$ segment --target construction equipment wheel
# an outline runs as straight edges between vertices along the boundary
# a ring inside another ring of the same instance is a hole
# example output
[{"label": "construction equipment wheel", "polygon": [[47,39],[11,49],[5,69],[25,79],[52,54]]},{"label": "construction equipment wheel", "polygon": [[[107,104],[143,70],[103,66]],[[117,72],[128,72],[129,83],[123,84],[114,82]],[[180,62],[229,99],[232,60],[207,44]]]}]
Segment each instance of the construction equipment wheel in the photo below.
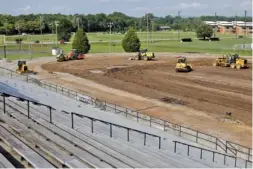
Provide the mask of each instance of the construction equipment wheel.
[{"label": "construction equipment wheel", "polygon": [[241,69],[241,65],[239,64],[237,64],[236,67],[236,69]]},{"label": "construction equipment wheel", "polygon": [[213,63],[213,66],[216,67],[217,65],[217,63]]},{"label": "construction equipment wheel", "polygon": [[233,70],[234,68],[235,70],[236,66],[235,64],[231,64],[230,66]]},{"label": "construction equipment wheel", "polygon": [[148,58],[149,57],[145,56],[142,58],[146,61],[148,61]]}]

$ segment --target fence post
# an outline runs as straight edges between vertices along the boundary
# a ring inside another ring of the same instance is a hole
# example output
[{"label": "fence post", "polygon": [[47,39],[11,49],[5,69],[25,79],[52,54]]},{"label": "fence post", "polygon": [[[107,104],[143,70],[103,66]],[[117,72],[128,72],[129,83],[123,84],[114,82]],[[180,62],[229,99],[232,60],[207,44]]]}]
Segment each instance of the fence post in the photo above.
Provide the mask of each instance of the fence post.
[{"label": "fence post", "polygon": [[181,124],[180,127],[180,131],[179,135],[181,136]]},{"label": "fence post", "polygon": [[189,150],[190,152],[189,147],[191,146],[187,145],[188,147],[187,154],[189,157]]},{"label": "fence post", "polygon": [[52,107],[49,107],[50,115],[50,122],[52,125]]},{"label": "fence post", "polygon": [[127,128],[127,140],[129,143],[129,128]]},{"label": "fence post", "polygon": [[58,86],[56,84],[56,92],[57,94],[57,90]]},{"label": "fence post", "polygon": [[215,153],[215,152],[213,152],[213,161],[214,163]]},{"label": "fence post", "polygon": [[3,93],[3,103],[4,115],[6,113],[6,109],[5,100],[5,95]]},{"label": "fence post", "polygon": [[226,155],[224,155],[224,165],[226,165]]},{"label": "fence post", "polygon": [[110,122],[110,137],[112,137],[112,124]]},{"label": "fence post", "polygon": [[144,133],[144,147],[146,144],[146,133]]},{"label": "fence post", "polygon": [[115,103],[114,110],[115,108],[115,114],[116,112],[116,105]]},{"label": "fence post", "polygon": [[201,147],[200,159],[204,158],[203,157],[203,149]]},{"label": "fence post", "polygon": [[161,137],[159,137],[159,149],[161,149]]},{"label": "fence post", "polygon": [[198,143],[198,131],[197,129],[196,138],[196,143]]},{"label": "fence post", "polygon": [[74,128],[74,114],[75,113],[71,112],[71,124],[73,130]]},{"label": "fence post", "polygon": [[175,142],[174,149],[174,153],[176,153],[176,148],[177,142],[175,140],[174,144]]},{"label": "fence post", "polygon": [[227,148],[228,150],[227,144],[227,140],[226,143],[226,154],[227,152]]},{"label": "fence post", "polygon": [[125,114],[126,112],[126,118],[127,116],[127,109],[126,107]]},{"label": "fence post", "polygon": [[93,129],[93,119],[91,117],[91,132],[93,133],[94,132]]},{"label": "fence post", "polygon": [[30,117],[30,103],[28,99],[27,102],[27,106],[28,116],[28,120]]},{"label": "fence post", "polygon": [[63,95],[63,86],[61,90],[62,92]]},{"label": "fence post", "polygon": [[150,115],[150,126],[151,128],[151,123],[152,117]]},{"label": "fence post", "polygon": [[166,121],[164,119],[164,132],[166,129]]},{"label": "fence post", "polygon": [[139,112],[137,112],[137,122],[139,122]]},{"label": "fence post", "polygon": [[4,58],[6,58],[6,45],[4,45]]}]

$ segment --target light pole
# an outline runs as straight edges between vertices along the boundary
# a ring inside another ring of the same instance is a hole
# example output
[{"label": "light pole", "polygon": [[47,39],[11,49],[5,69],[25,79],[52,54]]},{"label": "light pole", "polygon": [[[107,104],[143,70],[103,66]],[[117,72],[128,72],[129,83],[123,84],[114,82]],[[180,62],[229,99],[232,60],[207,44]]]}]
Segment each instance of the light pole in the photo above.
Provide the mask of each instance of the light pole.
[{"label": "light pole", "polygon": [[56,44],[58,48],[58,30],[59,22],[57,21],[55,21],[56,31]]},{"label": "light pole", "polygon": [[[179,25],[179,21],[178,23],[178,41],[180,41],[180,34]],[[179,20],[180,16],[181,11],[178,11],[178,18]]]},{"label": "light pole", "polygon": [[108,26],[110,29],[110,36],[109,49],[109,55],[111,52],[111,31],[113,24],[114,23],[110,22],[109,21]]},{"label": "light pole", "polygon": [[247,11],[245,10],[245,37],[246,39],[247,32],[246,31],[247,31],[246,27],[246,23]]},{"label": "light pole", "polygon": [[217,19],[217,15],[215,11],[215,24],[214,35],[214,39],[216,36],[216,27]]},{"label": "light pole", "polygon": [[41,47],[42,45],[42,19],[43,19],[41,15],[40,17],[40,28],[41,40]]},{"label": "light pole", "polygon": [[147,43],[147,50],[149,46],[149,17],[147,12],[145,17],[147,17],[143,20],[147,20],[146,21],[147,26],[146,24],[147,31],[147,41],[146,39]]}]

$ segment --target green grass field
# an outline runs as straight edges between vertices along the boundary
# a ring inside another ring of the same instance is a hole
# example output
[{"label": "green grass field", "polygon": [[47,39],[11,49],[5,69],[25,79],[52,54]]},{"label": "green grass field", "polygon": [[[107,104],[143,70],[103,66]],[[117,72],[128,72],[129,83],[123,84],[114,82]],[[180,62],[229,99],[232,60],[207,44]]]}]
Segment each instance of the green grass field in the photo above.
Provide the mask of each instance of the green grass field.
[{"label": "green grass field", "polygon": [[[247,38],[238,39],[233,35],[225,35],[217,34],[217,37],[221,37],[221,41],[216,42],[204,41],[197,40],[194,32],[180,32],[181,37],[188,37],[193,38],[193,42],[182,43],[177,40],[178,36],[177,32],[157,32],[153,33],[154,43],[150,43],[147,46],[147,38],[146,31],[142,33],[138,33],[139,38],[143,42],[141,48],[148,48],[149,51],[158,52],[178,52],[205,53],[215,53],[219,54],[234,53],[238,53],[241,55],[252,55],[252,51],[250,49],[246,50],[241,50],[239,47],[235,48],[235,45],[240,44],[252,44],[252,38],[247,37]],[[32,53],[32,57],[50,56],[53,44],[49,45],[43,44],[32,44],[30,48],[28,44],[22,44],[22,46],[16,44],[7,46],[7,51],[19,50],[21,49],[27,51],[28,54],[15,52],[14,53],[10,52],[6,56],[12,60],[14,59],[25,58],[30,58],[30,50],[31,48]],[[109,53],[109,43],[110,35],[107,33],[88,33],[88,37],[91,43],[91,48],[90,53]],[[124,35],[118,34],[112,34],[111,53],[124,52],[123,48],[121,46],[121,41]],[[55,36],[51,35],[45,35],[41,36],[37,35],[33,35],[31,36],[33,40],[38,40],[39,36],[44,42],[53,42]],[[65,44],[59,46],[67,53],[72,48],[72,44]],[[4,57],[3,56],[3,50],[0,44],[0,58]],[[0,38],[0,43],[4,41],[4,40]],[[11,38],[9,37],[5,37],[6,39]],[[14,36],[10,37],[14,39]]]}]

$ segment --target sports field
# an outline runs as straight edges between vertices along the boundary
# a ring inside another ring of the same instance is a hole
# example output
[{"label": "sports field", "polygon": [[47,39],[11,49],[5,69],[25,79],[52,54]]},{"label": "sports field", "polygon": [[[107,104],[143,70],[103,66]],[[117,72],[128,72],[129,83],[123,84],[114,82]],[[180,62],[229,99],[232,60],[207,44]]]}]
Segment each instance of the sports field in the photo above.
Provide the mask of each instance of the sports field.
[{"label": "sports field", "polygon": [[[141,48],[148,48],[149,51],[158,52],[167,52],[200,53],[215,53],[219,54],[234,53],[238,53],[241,55],[251,55],[252,53],[249,44],[251,44],[253,40],[249,36],[241,39],[237,38],[235,35],[231,35],[217,34],[217,37],[220,37],[221,40],[217,42],[205,41],[201,41],[197,39],[194,32],[180,32],[180,38],[192,38],[193,42],[182,43],[178,41],[178,32],[155,32],[147,38],[147,32],[139,32],[138,35],[141,41]],[[12,42],[12,45],[7,45],[7,57],[12,60],[22,58],[31,58],[43,56],[51,56],[51,48],[56,45],[55,35],[51,34],[45,35],[36,35],[24,36],[24,40],[22,46],[15,44],[15,39],[19,36],[13,36],[1,37],[0,43],[8,42]],[[111,37],[112,41],[110,44],[110,35],[107,33],[89,33],[87,34],[91,44],[91,48],[90,53],[120,53],[124,51],[121,45],[121,42],[124,36],[125,35],[119,34],[112,34]],[[66,44],[59,44],[59,47],[63,49],[66,52],[70,51],[72,47],[71,43]],[[30,42],[34,42],[38,40],[44,44],[33,44],[29,47],[28,43],[30,39]],[[4,57],[3,56],[3,47],[0,47],[0,58]],[[242,44],[248,44],[246,49],[242,49]],[[19,52],[20,48],[24,52],[22,53]],[[71,41],[74,40],[72,36]],[[28,52],[31,50],[33,52]],[[146,41],[149,40],[149,43]]]}]

